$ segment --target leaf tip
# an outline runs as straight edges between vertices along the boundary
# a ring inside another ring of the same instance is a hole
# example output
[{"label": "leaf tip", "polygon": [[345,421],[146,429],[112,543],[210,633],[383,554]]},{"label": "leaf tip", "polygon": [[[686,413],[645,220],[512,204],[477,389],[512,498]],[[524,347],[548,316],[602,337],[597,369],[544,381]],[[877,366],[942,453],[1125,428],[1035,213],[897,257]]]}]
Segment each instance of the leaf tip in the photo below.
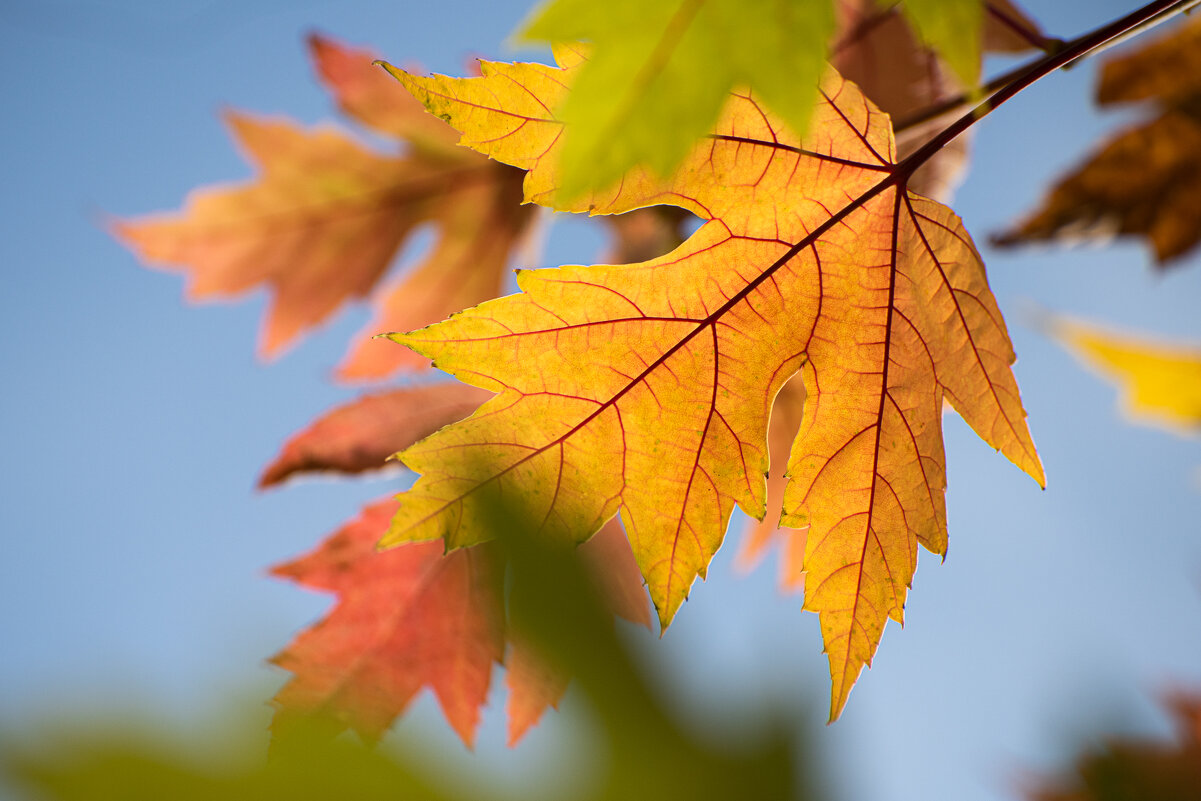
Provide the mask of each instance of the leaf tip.
[{"label": "leaf tip", "polygon": [[406,89],[413,91],[412,80],[415,76],[412,75],[405,70],[397,67],[382,59],[376,59],[371,62],[372,66],[377,66],[382,68],[390,75],[404,85]]},{"label": "leaf tip", "polygon": [[261,491],[269,489],[279,485],[283,481],[287,474],[285,465],[281,464],[281,460],[278,459],[266,467],[257,480],[255,485],[255,489]]},{"label": "leaf tip", "polygon": [[430,355],[419,346],[418,341],[412,335],[418,332],[391,332],[376,335],[372,338],[385,338],[408,348],[419,355],[429,357]]},{"label": "leaf tip", "polygon": [[827,725],[831,725],[838,720],[845,709],[849,696],[851,690],[854,684],[853,680],[848,683],[845,680],[832,686],[831,701],[830,711],[828,716]]}]

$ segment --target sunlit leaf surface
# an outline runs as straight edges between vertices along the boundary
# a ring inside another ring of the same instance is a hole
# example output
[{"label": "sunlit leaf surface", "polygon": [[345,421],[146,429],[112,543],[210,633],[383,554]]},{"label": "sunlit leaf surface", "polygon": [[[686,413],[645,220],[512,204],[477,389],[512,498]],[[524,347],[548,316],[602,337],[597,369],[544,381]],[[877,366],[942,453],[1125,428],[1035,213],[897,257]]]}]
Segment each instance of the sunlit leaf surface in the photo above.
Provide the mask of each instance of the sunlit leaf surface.
[{"label": "sunlit leaf surface", "polygon": [[453,549],[488,537],[480,516],[491,503],[519,498],[544,537],[582,542],[618,511],[664,627],[720,545],[734,504],[759,520],[765,515],[768,416],[777,392],[798,371],[805,389],[804,422],[790,452],[782,524],[810,528],[805,548],[806,608],[819,613],[833,680],[831,715],[837,717],[857,676],[873,655],[888,617],[900,620],[920,543],[940,554],[946,545],[941,417],[944,398],[990,443],[1041,483],[1043,478],[1010,368],[1014,352],[978,255],[957,217],[944,206],[906,191],[909,172],[896,166],[889,122],[855,87],[831,72],[824,78],[808,135],[800,139],[753,94],[731,94],[716,127],[667,180],[636,168],[611,187],[573,201],[559,192],[558,154],[564,126],[554,115],[581,60],[579,52],[565,52],[566,68],[485,63],[479,79],[425,78],[392,71],[432,111],[463,131],[461,143],[528,171],[526,199],[570,210],[609,214],[653,204],[676,204],[709,222],[664,258],[628,265],[571,266],[519,274],[520,294],[479,305],[432,327],[392,337],[431,358],[438,367],[497,395],[466,421],[443,430],[399,455],[422,476],[404,498],[385,543],[442,539]]}]

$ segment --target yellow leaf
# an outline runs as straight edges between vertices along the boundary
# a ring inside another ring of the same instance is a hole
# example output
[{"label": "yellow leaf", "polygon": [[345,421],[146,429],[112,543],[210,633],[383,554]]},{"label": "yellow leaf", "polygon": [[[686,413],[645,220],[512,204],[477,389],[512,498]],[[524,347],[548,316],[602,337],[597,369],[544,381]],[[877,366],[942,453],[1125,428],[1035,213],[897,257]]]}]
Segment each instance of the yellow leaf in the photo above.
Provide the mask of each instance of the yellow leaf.
[{"label": "yellow leaf", "polygon": [[1081,361],[1097,370],[1122,388],[1122,408],[1130,418],[1179,430],[1196,431],[1201,425],[1201,345],[1158,341],[1141,336],[1123,334],[1065,318],[1053,317],[1049,323],[1049,331]]},{"label": "yellow leaf", "polygon": [[735,503],[757,520],[764,517],[768,419],[777,392],[798,371],[805,387],[804,418],[789,459],[782,525],[809,528],[805,551],[807,608],[819,613],[833,680],[831,717],[837,717],[858,674],[869,663],[888,618],[900,619],[919,544],[942,554],[946,540],[941,414],[945,397],[988,442],[1041,483],[1043,478],[1010,368],[1014,353],[970,236],[950,209],[904,190],[909,172],[896,166],[890,122],[854,86],[828,71],[806,136],[801,140],[753,95],[736,91],[728,99],[715,129],[666,180],[635,169],[613,187],[566,203],[558,194],[557,158],[563,126],[553,115],[576,71],[531,64],[484,64],[479,79],[421,78],[391,70],[419,99],[463,133],[461,143],[526,170],[526,200],[607,215],[653,204],[677,205],[709,221],[666,256],[630,265],[570,266],[518,274],[522,293],[482,304],[427,328],[391,337],[432,358],[436,366],[496,394],[469,419],[442,430],[398,455],[422,476],[402,500],[384,545],[442,537],[451,549],[480,541],[489,504],[518,500],[547,538],[584,541],[618,511],[664,627],[720,545]]}]

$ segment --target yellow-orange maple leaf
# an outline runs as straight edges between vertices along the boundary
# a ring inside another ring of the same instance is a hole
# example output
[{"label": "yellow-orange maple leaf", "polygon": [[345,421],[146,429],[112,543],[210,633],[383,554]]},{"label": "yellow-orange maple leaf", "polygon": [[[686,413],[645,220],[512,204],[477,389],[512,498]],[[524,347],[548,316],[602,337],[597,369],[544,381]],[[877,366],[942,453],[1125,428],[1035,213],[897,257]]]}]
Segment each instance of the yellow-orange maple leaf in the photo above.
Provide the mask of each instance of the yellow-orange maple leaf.
[{"label": "yellow-orange maple leaf", "polygon": [[[799,370],[806,392],[804,419],[791,451],[782,524],[811,527],[803,560],[809,577],[805,607],[819,613],[833,680],[831,717],[837,717],[861,668],[870,662],[888,617],[900,620],[919,544],[942,554],[946,540],[941,413],[945,397],[981,436],[1041,483],[1043,478],[1010,368],[1014,357],[1005,327],[971,239],[949,208],[906,191],[907,171],[896,167],[889,119],[832,70],[823,81],[809,134],[801,141],[751,95],[732,93],[716,128],[665,181],[635,169],[614,187],[561,208],[607,215],[658,203],[682,207],[709,221],[671,254],[638,264],[564,267],[518,274],[522,293],[483,304],[423,330],[392,336],[468,383],[499,393],[472,416],[403,451],[399,457],[422,476],[404,498],[384,544],[441,538],[454,548],[486,538],[486,511],[491,501],[520,499],[545,536],[582,542],[618,511],[662,622],[666,626],[721,543],[734,504],[760,520],[765,513],[766,433],[773,400],[783,384]],[[464,133],[460,143],[526,170],[526,200],[557,206],[556,158],[562,126],[554,117],[581,54],[562,49],[562,69],[533,64],[484,64],[482,77],[463,79],[395,74],[426,106]]]}]

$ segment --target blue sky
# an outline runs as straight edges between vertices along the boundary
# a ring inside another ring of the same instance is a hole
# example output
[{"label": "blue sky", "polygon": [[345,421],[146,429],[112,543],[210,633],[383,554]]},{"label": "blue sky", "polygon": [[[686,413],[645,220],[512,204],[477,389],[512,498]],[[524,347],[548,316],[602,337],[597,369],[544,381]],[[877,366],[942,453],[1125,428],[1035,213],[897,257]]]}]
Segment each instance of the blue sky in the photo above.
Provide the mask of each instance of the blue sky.
[{"label": "blue sky", "polygon": [[[0,399],[0,643],[0,728],[20,731],[34,722],[117,708],[175,722],[202,719],[229,693],[266,699],[285,677],[262,662],[323,611],[326,600],[265,576],[266,567],[303,551],[401,480],[307,481],[265,494],[252,490],[258,472],[291,433],[358,390],[328,380],[346,342],[367,320],[364,309],[349,310],[270,366],[255,361],[254,344],[264,298],[200,307],[184,305],[178,276],[141,269],[101,228],[103,218],[176,208],[191,187],[247,176],[217,117],[223,107],[281,114],[309,123],[336,116],[307,63],[302,37],[312,29],[374,48],[393,61],[458,75],[471,57],[513,57],[504,40],[527,10],[523,2],[450,0],[439,2],[64,2],[12,0],[0,20],[0,84],[6,108],[2,139],[0,358],[5,378]],[[733,537],[662,641],[646,636],[643,653],[685,716],[707,727],[725,727],[744,710],[784,704],[814,737],[828,784],[845,799],[1007,798],[1022,771],[1052,768],[1081,734],[1102,726],[1165,734],[1154,693],[1173,683],[1201,684],[1201,454],[1197,441],[1125,424],[1116,412],[1114,391],[1022,321],[1026,303],[1170,336],[1201,338],[1201,259],[1161,276],[1136,242],[1086,250],[991,251],[985,237],[1032,206],[1049,180],[1131,113],[1097,115],[1091,108],[1092,63],[1043,80],[977,127],[972,168],[953,205],[982,247],[992,285],[1009,321],[1019,359],[1016,372],[1049,480],[1044,493],[952,417],[947,420],[949,550],[945,563],[922,554],[903,629],[889,625],[872,670],[863,675],[840,722],[823,726],[828,680],[816,620],[774,589],[774,564],[744,578],[732,568]],[[575,729],[559,715],[538,728],[516,752],[505,749],[499,691],[488,710],[476,754],[470,757],[424,697],[400,725],[441,755],[513,782],[557,771]],[[1126,2],[1032,2],[1026,6],[1049,32],[1068,38],[1130,9]],[[586,223],[556,223],[546,262],[593,260],[603,244]]]}]

